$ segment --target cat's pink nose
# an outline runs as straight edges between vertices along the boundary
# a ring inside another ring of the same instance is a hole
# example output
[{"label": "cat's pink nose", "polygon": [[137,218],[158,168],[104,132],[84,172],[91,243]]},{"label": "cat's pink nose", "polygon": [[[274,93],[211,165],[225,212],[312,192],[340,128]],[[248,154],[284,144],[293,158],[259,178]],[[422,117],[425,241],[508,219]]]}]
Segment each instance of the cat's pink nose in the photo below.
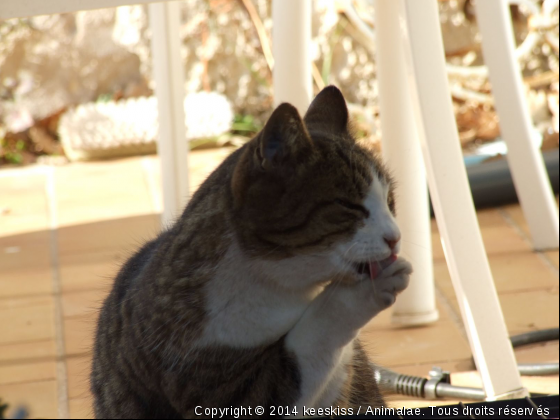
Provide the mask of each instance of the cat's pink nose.
[{"label": "cat's pink nose", "polygon": [[400,235],[396,238],[389,238],[385,237],[384,239],[387,244],[391,250],[394,250],[401,239]]}]

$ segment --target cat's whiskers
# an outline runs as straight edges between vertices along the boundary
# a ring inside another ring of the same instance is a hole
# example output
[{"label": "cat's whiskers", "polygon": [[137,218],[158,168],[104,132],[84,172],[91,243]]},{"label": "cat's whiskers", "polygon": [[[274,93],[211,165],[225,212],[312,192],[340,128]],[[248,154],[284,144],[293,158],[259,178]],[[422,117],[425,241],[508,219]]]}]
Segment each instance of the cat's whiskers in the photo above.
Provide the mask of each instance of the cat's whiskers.
[{"label": "cat's whiskers", "polygon": [[404,233],[410,232],[415,233],[424,233],[427,231],[424,229],[421,230],[417,229],[413,229],[405,227],[400,227],[401,231]]},{"label": "cat's whiskers", "polygon": [[405,252],[401,252],[402,256],[406,257],[409,260],[414,264],[412,265],[421,265],[426,262],[418,260],[412,256]]},{"label": "cat's whiskers", "polygon": [[406,239],[401,239],[402,242],[406,242],[407,243],[418,247],[424,249],[428,249],[428,247],[421,245]]},{"label": "cat's whiskers", "polygon": [[328,287],[327,295],[322,305],[321,304],[321,309],[326,305],[331,297],[335,295],[336,290],[342,283],[343,276],[342,278],[341,274],[348,272],[352,265],[347,261],[346,257],[353,247],[357,245],[357,243],[353,243],[343,254],[341,260],[342,264],[334,275],[332,280]]}]

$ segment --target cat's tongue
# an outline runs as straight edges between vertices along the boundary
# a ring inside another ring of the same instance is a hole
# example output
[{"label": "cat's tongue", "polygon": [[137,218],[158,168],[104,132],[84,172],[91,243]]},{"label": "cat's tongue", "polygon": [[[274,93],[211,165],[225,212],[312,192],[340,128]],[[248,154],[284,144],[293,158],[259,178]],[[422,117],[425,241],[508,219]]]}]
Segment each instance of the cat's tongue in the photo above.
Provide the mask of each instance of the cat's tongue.
[{"label": "cat's tongue", "polygon": [[396,254],[392,254],[390,257],[384,260],[380,261],[369,261],[370,275],[371,280],[375,280],[381,273],[382,271],[393,263],[397,260],[397,258]]}]

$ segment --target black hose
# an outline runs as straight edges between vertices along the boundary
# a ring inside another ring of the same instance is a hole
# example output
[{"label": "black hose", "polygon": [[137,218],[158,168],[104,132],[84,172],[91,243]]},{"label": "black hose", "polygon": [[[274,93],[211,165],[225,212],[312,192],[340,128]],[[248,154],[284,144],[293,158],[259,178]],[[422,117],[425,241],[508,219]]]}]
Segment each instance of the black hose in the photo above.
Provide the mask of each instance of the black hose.
[{"label": "black hose", "polygon": [[526,376],[543,376],[557,374],[559,373],[559,363],[533,363],[531,364],[518,364],[518,370],[521,375]]},{"label": "black hose", "polygon": [[[381,389],[387,392],[422,398],[431,397],[443,398],[447,397],[456,398],[463,398],[471,400],[484,400],[486,397],[484,390],[479,388],[457,387],[450,384],[449,381],[434,382],[425,378],[400,374],[389,369],[373,366],[376,379]],[[553,328],[551,329],[529,332],[510,337],[513,348],[520,346],[559,339],[559,328]],[[543,364],[519,364],[518,368],[521,375],[545,375],[558,373],[559,369],[559,363],[545,363]]]},{"label": "black hose", "polygon": [[559,328],[552,328],[550,329],[540,330],[521,334],[510,337],[511,343],[514,348],[522,346],[541,342],[559,340],[560,330]]},{"label": "black hose", "polygon": [[[542,342],[558,340],[559,338],[560,332],[559,328],[552,328],[543,330],[529,332],[510,337],[513,348]],[[518,369],[520,374],[526,376],[539,376],[557,374],[559,371],[559,363],[538,363],[536,364],[519,364]]]},{"label": "black hose", "polygon": [[466,399],[476,401],[484,401],[486,397],[486,394],[484,390],[479,388],[462,387],[454,386],[450,384],[446,383],[441,383],[437,385],[436,390],[437,395],[441,398],[449,398]]},{"label": "black hose", "polygon": [[[467,174],[474,203],[476,208],[492,207],[519,202],[506,156],[500,160],[478,164],[467,167]],[[560,188],[559,176],[560,172],[559,163],[559,149],[542,153],[549,179],[554,193],[558,195]],[[432,216],[434,215],[430,200],[430,209]]]},{"label": "black hose", "polygon": [[[467,172],[475,206],[479,208],[502,205],[517,202],[517,195],[508,163],[507,158],[503,159],[471,166],[467,167]],[[559,191],[559,152],[558,149],[542,153],[548,175],[553,191],[557,194]]]}]

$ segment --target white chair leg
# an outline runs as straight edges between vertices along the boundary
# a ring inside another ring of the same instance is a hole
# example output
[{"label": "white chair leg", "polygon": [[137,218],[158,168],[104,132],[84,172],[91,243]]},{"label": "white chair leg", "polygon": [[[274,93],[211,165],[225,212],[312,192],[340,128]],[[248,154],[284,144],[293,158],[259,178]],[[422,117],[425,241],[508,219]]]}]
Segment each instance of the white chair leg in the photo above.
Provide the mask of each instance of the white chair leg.
[{"label": "white chair leg", "polygon": [[488,400],[525,396],[529,394],[522,385],[484,247],[463,161],[447,78],[442,36],[440,26],[437,1],[400,0],[404,19],[401,25],[405,54],[417,124],[435,212],[442,236],[443,246],[470,343]]},{"label": "white chair leg", "polygon": [[35,16],[75,12],[85,10],[89,10],[116,7],[133,4],[146,4],[152,2],[158,2],[166,0],[60,0],[38,1],[2,0],[0,3],[0,21],[13,18],[22,18]]},{"label": "white chair leg", "polygon": [[288,102],[295,106],[303,116],[306,111],[312,99],[312,76],[310,52],[311,34],[312,0],[273,0],[272,11],[273,24],[272,37],[272,47],[274,59],[273,78],[274,99],[275,107],[283,102]]},{"label": "white chair leg", "polygon": [[397,190],[398,204],[397,219],[403,235],[402,254],[414,264],[414,271],[408,289],[399,296],[393,311],[393,322],[406,325],[426,324],[436,321],[439,317],[435,302],[430,219],[427,182],[414,115],[407,78],[403,48],[400,41],[399,18],[399,3],[394,1],[376,0],[374,4],[375,15],[377,76],[380,102],[380,111],[382,134],[382,148],[384,157],[397,181]]},{"label": "white chair leg", "polygon": [[509,10],[509,5],[506,0],[476,1],[477,18],[483,39],[482,45],[485,62],[488,67],[497,110],[500,120],[501,130],[508,147],[508,159],[519,200],[531,232],[535,249],[559,248],[559,229],[558,210],[541,153],[531,140],[533,126],[523,89],[519,65],[514,54],[514,37]]},{"label": "white chair leg", "polygon": [[149,4],[150,25],[152,30],[152,49],[153,65],[159,116],[158,153],[160,157],[163,197],[163,203],[162,226],[169,226],[180,213],[186,204],[189,192],[188,179],[188,144],[186,139],[184,105],[184,80],[183,65],[180,52],[180,2]]}]

